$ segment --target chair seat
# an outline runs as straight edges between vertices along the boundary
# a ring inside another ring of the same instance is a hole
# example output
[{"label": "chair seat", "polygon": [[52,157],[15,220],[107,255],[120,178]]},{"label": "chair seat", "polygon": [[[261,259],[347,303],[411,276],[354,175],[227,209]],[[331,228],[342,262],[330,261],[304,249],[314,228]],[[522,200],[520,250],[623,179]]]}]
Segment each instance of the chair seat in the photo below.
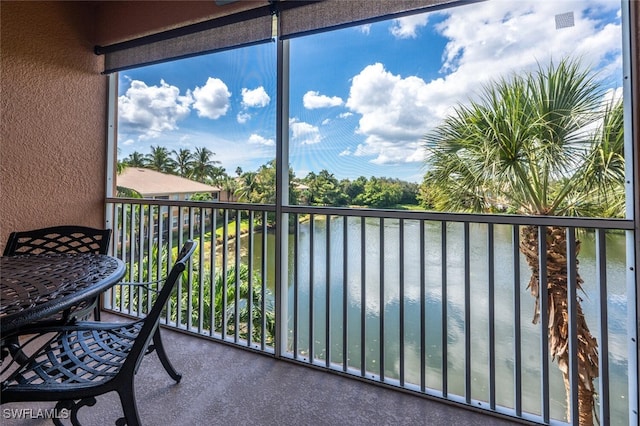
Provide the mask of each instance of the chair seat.
[{"label": "chair seat", "polygon": [[120,323],[80,322],[73,326],[58,328],[58,332],[49,341],[30,357],[28,362],[14,371],[8,379],[2,383],[2,393],[9,389],[13,393],[29,393],[33,396],[40,393],[50,396],[49,400],[56,400],[55,391],[67,392],[72,389],[80,390],[84,385],[95,386],[105,384],[115,377],[121,369],[143,325],[143,320],[132,323],[124,324]]}]

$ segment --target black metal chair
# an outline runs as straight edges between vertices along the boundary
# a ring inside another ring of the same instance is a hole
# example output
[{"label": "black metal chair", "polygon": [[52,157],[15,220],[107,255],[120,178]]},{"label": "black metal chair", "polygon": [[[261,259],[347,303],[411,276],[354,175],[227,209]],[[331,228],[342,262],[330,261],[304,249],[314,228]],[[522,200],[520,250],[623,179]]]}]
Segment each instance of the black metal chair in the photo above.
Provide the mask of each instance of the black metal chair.
[{"label": "black metal chair", "polygon": [[45,344],[34,352],[25,364],[19,366],[1,385],[2,403],[29,401],[57,401],[56,410],[69,409],[73,424],[78,424],[77,413],[82,406],[93,406],[96,402],[95,397],[113,391],[118,392],[125,416],[116,421],[116,425],[139,426],[140,420],[134,394],[134,377],[144,356],[149,350],[157,330],[161,313],[195,249],[196,244],[189,240],[182,248],[147,317],[138,321],[127,323],[81,322],[72,325],[53,327],[41,330],[54,335]]},{"label": "black metal chair", "polygon": [[[26,255],[36,255],[56,253],[84,253],[107,254],[112,233],[111,229],[98,229],[84,226],[66,225],[24,231],[12,232],[5,247],[3,256]],[[100,297],[93,300],[85,301],[69,310],[44,321],[32,324],[25,332],[31,331],[39,334],[42,327],[73,323],[73,321],[87,319],[93,310],[94,320],[100,321]],[[159,329],[154,334],[151,350],[155,350],[163,366],[173,380],[180,381],[180,376],[170,362],[164,348]],[[1,344],[3,360],[9,352],[19,362],[25,361],[17,336],[3,336]],[[150,286],[161,284],[164,280],[149,282],[122,282],[118,285],[126,285],[137,286],[150,291],[156,291]]]},{"label": "black metal chair", "polygon": [[[72,225],[74,226],[57,226],[24,231],[11,232],[3,253],[4,256],[49,254],[56,253],[82,253],[107,254],[112,231],[108,229],[98,229],[89,227]],[[52,320],[67,322],[75,318],[84,319],[88,317],[92,311],[96,320],[100,320],[99,297],[93,300],[86,301],[70,310],[65,312],[58,318]]]},{"label": "black metal chair", "polygon": [[[112,231],[108,229],[99,229],[83,226],[67,225],[12,232],[9,236],[2,256],[54,254],[59,253],[82,253],[107,254]],[[93,312],[95,320],[100,320],[99,298],[83,301],[75,306],[45,320],[31,324],[25,332],[45,326],[69,323],[78,319],[86,319]],[[2,336],[0,343],[1,356],[2,360],[10,353],[14,359],[24,360],[19,341],[17,336]]]}]

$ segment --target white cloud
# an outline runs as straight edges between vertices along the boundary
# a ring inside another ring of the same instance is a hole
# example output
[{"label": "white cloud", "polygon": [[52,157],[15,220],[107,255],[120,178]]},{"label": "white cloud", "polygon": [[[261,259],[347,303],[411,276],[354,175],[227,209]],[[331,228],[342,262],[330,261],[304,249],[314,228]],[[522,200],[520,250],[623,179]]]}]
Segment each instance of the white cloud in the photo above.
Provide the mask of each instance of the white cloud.
[{"label": "white cloud", "polygon": [[241,92],[242,98],[242,105],[246,108],[252,107],[253,108],[264,107],[268,105],[270,101],[270,98],[263,87],[261,86],[255,89],[251,90],[246,88],[242,88]]},{"label": "white cloud", "polygon": [[[615,104],[620,101],[623,97],[623,91],[622,87],[614,89],[610,89],[606,91],[602,99],[600,107],[603,112],[607,109],[611,108]],[[600,131],[604,121],[603,117],[589,124],[580,130],[586,134],[592,134]]]},{"label": "white cloud", "polygon": [[319,128],[308,123],[299,121],[299,119],[295,118],[291,118],[289,121],[289,125],[292,135],[293,142],[294,141],[304,145],[307,145],[319,143],[322,139],[320,133]]},{"label": "white cloud", "polygon": [[251,134],[248,140],[249,144],[260,145],[271,146],[275,146],[275,142],[273,139],[269,139],[265,138],[264,137],[257,134]]},{"label": "white cloud", "polygon": [[424,161],[424,150],[421,144],[417,141],[400,143],[387,141],[376,137],[369,137],[364,144],[359,144],[353,154],[355,156],[375,156],[371,163],[380,165],[391,164],[400,164],[405,163],[420,162]]},{"label": "white cloud", "polygon": [[353,154],[359,156],[376,156],[375,163],[385,164],[421,160],[415,152],[420,150],[419,140],[423,136],[436,113],[431,106],[427,82],[414,76],[403,78],[386,70],[382,64],[378,63],[366,67],[354,78],[346,105],[350,110],[361,115],[356,132],[366,136],[365,143],[359,146]]},{"label": "white cloud", "polygon": [[345,119],[349,117],[353,116],[353,113],[349,112],[345,112],[338,115],[338,118]]},{"label": "white cloud", "polygon": [[[443,11],[444,19],[434,28],[448,40],[443,55],[442,77],[427,81],[415,76],[403,76],[392,72],[380,63],[367,66],[353,79],[346,105],[352,112],[361,115],[356,133],[366,136],[364,141],[352,154],[372,157],[372,162],[382,164],[422,161],[421,137],[452,111],[453,106],[475,97],[489,81],[516,71],[533,70],[546,65],[552,59],[556,62],[567,56],[582,58],[584,65],[600,68],[600,76],[605,79],[620,75],[620,24],[603,24],[595,18],[602,7],[616,8],[615,3],[598,1],[582,2],[521,1],[517,2],[480,2]],[[574,10],[575,26],[556,30],[555,15]],[[405,27],[404,34],[410,34],[408,23],[398,22],[398,31]]]},{"label": "white cloud", "polygon": [[119,131],[124,134],[137,134],[140,139],[157,138],[161,133],[178,129],[177,123],[188,116],[190,112],[190,106],[193,100],[189,90],[184,96],[180,96],[180,89],[161,80],[160,85],[148,86],[144,81],[132,80],[125,94],[119,97],[118,104]]},{"label": "white cloud", "polygon": [[252,115],[244,111],[237,114],[237,122],[241,124],[243,124],[250,120]]},{"label": "white cloud", "polygon": [[339,156],[347,156],[352,155],[352,154],[349,148],[346,149],[339,153]]},{"label": "white cloud", "polygon": [[331,97],[325,95],[321,95],[316,91],[309,91],[303,95],[303,104],[305,108],[310,109],[325,108],[339,106],[343,104],[343,100],[339,97],[335,96]]},{"label": "white cloud", "polygon": [[361,25],[357,27],[357,30],[366,35],[369,35],[370,33],[371,28],[371,24],[364,24],[366,25]]},{"label": "white cloud", "polygon": [[198,116],[213,119],[217,119],[226,114],[230,106],[230,100],[231,94],[223,81],[217,78],[209,77],[206,83],[203,87],[196,87],[193,92],[193,96],[195,99],[194,107],[198,112]]},{"label": "white cloud", "polygon": [[248,109],[253,108],[262,108],[268,105],[270,101],[270,98],[263,87],[261,86],[252,90],[245,88],[241,88],[242,104],[242,111],[237,114],[237,122],[241,124],[247,123],[252,117],[252,116]]},{"label": "white cloud", "polygon": [[[621,30],[619,25],[608,25],[603,27],[587,14],[589,10],[602,4],[598,1],[582,2],[521,1],[512,3],[499,3],[508,7],[497,7],[486,2],[477,3],[457,10],[437,26],[438,31],[449,39],[445,49],[443,69],[456,71],[462,73],[467,77],[479,72],[480,76],[496,75],[496,60],[500,63],[499,72],[504,73],[514,69],[533,68],[539,63],[546,63],[552,58],[557,59],[569,55],[587,58],[596,66],[619,42]],[[564,13],[574,11],[575,26],[557,30],[555,26],[555,15]],[[609,7],[616,5],[610,2]]]},{"label": "white cloud", "polygon": [[[497,8],[485,2],[473,4],[453,13],[436,27],[448,40],[443,58],[443,71],[452,71],[445,78],[431,82],[433,93],[443,100],[441,111],[446,111],[445,105],[468,100],[479,92],[482,85],[501,76],[509,75],[514,72],[535,71],[541,66],[545,67],[552,60],[557,63],[564,57],[580,58],[585,66],[601,67],[601,78],[610,78],[616,70],[620,72],[620,41],[621,29],[619,24],[603,25],[588,14],[605,5],[610,8],[616,8],[615,3],[596,0],[589,2],[565,1],[561,2],[541,1],[502,2],[505,7]],[[555,26],[555,15],[574,11],[575,26],[557,30]]]},{"label": "white cloud", "polygon": [[426,26],[428,22],[428,14],[419,14],[400,18],[394,20],[390,29],[390,31],[395,37],[400,39],[415,38],[417,37],[417,28]]},{"label": "white cloud", "polygon": [[613,102],[617,102],[623,99],[623,89],[624,88],[621,87],[614,89],[609,89],[605,94],[603,98],[603,105],[608,106],[610,106]]}]

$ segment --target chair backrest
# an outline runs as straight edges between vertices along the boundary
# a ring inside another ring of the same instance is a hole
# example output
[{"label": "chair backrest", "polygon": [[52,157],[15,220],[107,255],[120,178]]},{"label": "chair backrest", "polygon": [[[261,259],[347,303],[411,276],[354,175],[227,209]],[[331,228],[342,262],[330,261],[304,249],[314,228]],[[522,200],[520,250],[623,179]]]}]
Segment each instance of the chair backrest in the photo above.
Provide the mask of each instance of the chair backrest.
[{"label": "chair backrest", "polygon": [[112,230],[108,229],[98,229],[81,226],[58,226],[25,231],[11,232],[3,256],[10,256],[24,254],[81,253],[107,254]]},{"label": "chair backrest", "polygon": [[175,262],[172,267],[149,313],[143,321],[143,326],[128,357],[124,368],[133,367],[135,373],[137,370],[156,329],[158,324],[161,313],[167,302],[180,276],[185,269],[189,259],[195,251],[196,245],[194,241],[189,240],[182,247]]}]

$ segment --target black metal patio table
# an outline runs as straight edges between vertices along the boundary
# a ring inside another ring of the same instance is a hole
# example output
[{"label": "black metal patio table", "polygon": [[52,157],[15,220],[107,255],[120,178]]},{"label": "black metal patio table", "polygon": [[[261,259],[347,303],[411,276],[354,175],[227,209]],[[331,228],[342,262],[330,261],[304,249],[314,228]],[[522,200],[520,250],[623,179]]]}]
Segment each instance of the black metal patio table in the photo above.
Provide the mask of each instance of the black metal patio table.
[{"label": "black metal patio table", "polygon": [[95,297],[120,281],[124,275],[126,268],[122,261],[111,256],[96,254],[43,254],[4,257],[0,258],[0,337],[4,338],[22,331],[34,322],[45,319],[70,308],[81,302]]}]

